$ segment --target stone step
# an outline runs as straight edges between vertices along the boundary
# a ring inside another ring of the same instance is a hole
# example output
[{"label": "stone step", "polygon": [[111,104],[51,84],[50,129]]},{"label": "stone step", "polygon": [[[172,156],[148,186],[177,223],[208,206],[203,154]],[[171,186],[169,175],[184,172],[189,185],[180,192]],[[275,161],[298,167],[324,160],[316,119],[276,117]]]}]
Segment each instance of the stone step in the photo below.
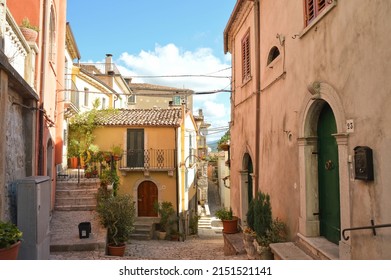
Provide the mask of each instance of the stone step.
[{"label": "stone step", "polygon": [[153,236],[154,224],[155,223],[159,221],[159,218],[143,218],[137,217],[134,224],[135,228],[135,231],[131,234],[131,239],[142,240],[148,240],[152,239]]},{"label": "stone step", "polygon": [[56,190],[56,198],[76,197],[83,196],[90,196],[95,197],[97,193],[97,190],[95,189],[79,189],[77,190]]},{"label": "stone step", "polygon": [[60,198],[56,198],[56,205],[58,206],[73,205],[77,206],[78,205],[86,205],[84,204],[91,205],[96,205],[96,198],[93,196],[80,196],[78,197],[72,197]]},{"label": "stone step", "polygon": [[294,243],[292,242],[285,242],[281,243],[276,243],[270,244],[271,252],[272,252],[274,256],[274,260],[314,260],[311,256],[306,253]]},{"label": "stone step", "polygon": [[90,205],[65,205],[61,206],[55,205],[54,209],[58,211],[89,211],[96,210],[96,204],[92,204]]},{"label": "stone step", "polygon": [[321,260],[339,260],[339,246],[327,240],[323,237],[319,236],[320,237],[306,237],[299,233],[297,233],[298,239],[296,245],[309,255],[314,259]]},{"label": "stone step", "polygon": [[88,180],[82,180],[78,185],[78,182],[76,181],[57,181],[56,186],[56,190],[72,190],[89,189],[93,189],[97,190],[99,188],[100,184],[100,180],[98,179],[92,179]]}]

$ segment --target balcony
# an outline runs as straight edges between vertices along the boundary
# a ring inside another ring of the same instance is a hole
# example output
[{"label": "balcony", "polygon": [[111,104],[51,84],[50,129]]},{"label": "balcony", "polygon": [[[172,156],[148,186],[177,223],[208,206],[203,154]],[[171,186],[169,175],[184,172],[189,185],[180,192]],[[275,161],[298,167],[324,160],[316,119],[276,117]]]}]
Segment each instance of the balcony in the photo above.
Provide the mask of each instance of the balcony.
[{"label": "balcony", "polygon": [[176,149],[146,149],[144,150],[128,150],[124,153],[122,157],[118,162],[118,166],[119,170],[124,171],[146,171],[144,170],[153,171],[166,171],[173,170],[177,167],[176,154]]}]

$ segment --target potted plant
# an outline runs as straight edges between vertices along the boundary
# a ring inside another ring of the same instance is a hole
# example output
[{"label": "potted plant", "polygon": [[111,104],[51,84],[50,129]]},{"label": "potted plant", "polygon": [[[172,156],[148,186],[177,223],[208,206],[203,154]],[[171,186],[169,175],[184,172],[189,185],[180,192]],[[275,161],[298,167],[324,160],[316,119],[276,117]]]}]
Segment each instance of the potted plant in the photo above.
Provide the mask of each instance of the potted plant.
[{"label": "potted plant", "polygon": [[218,209],[215,214],[216,217],[222,221],[223,225],[223,233],[231,234],[233,233],[237,233],[238,231],[238,219],[235,215],[234,217],[231,207],[228,211],[225,207]]},{"label": "potted plant", "polygon": [[107,190],[114,190],[114,195],[117,192],[119,184],[119,177],[117,173],[116,169],[115,169],[108,168],[103,170],[101,175],[100,176],[100,185],[107,188]]},{"label": "potted plant", "polygon": [[126,244],[131,234],[134,230],[135,210],[135,204],[131,196],[127,194],[119,194],[115,196],[102,196],[98,201],[97,212],[99,216],[100,222],[107,230],[107,246],[109,255],[122,256],[124,255]]},{"label": "potted plant", "polygon": [[31,24],[28,18],[24,18],[22,21],[21,25],[19,27],[21,32],[25,38],[27,42],[36,42],[36,40],[38,36],[38,31],[39,31],[38,27]]},{"label": "potted plant", "polygon": [[113,157],[114,160],[117,161],[121,159],[124,151],[123,150],[119,145],[113,145],[111,148],[111,153]]},{"label": "potted plant", "polygon": [[16,260],[18,255],[19,249],[22,239],[22,232],[13,223],[0,221],[0,260]]},{"label": "potted plant", "polygon": [[170,229],[170,225],[176,220],[175,211],[171,202],[165,201],[164,201],[160,203],[156,201],[154,205],[156,211],[160,214],[160,218],[159,239],[164,240],[166,237],[167,233]]},{"label": "potted plant", "polygon": [[269,195],[259,191],[250,203],[248,211],[246,215],[247,219],[247,227],[243,235],[245,247],[249,259],[272,259],[272,254],[269,246],[271,243],[284,242],[286,239],[286,225],[278,219],[272,219],[272,210]]}]

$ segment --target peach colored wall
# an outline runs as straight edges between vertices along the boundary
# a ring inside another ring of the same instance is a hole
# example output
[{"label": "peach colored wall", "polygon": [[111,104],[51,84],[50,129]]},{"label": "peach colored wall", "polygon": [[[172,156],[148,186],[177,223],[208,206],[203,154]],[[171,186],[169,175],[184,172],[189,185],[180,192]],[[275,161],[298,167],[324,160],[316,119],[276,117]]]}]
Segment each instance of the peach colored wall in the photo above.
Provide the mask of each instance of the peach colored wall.
[{"label": "peach colored wall", "polygon": [[[311,28],[306,30],[303,23],[303,6],[294,1],[261,1],[261,47],[261,113],[259,186],[262,191],[270,193],[274,215],[287,222],[293,239],[299,230],[299,220],[304,218],[300,211],[307,198],[301,194],[309,175],[302,167],[299,138],[306,135],[304,124],[307,108],[317,100],[331,104],[337,121],[338,133],[346,140],[346,144],[340,146],[339,156],[347,161],[340,161],[341,221],[343,227],[369,225],[372,218],[378,224],[391,222],[390,187],[391,173],[387,172],[391,163],[391,151],[388,147],[391,142],[390,117],[388,110],[391,100],[389,92],[391,69],[388,62],[391,57],[389,49],[391,26],[391,7],[380,0],[375,3],[360,0],[356,1],[340,1]],[[232,31],[236,40],[230,41],[233,67],[233,107],[231,135],[231,200],[234,212],[241,208],[238,202],[241,192],[240,173],[244,153],[248,150],[254,161],[255,122],[254,99],[239,103],[254,92],[255,85],[248,86],[241,83],[241,37],[254,22],[250,12]],[[391,259],[391,236],[389,230],[380,232],[381,237],[374,238],[369,231],[352,233],[349,241],[340,245],[340,252],[341,256],[357,259]],[[354,146],[366,145],[372,148],[374,153],[375,179],[372,183],[354,179],[353,166],[347,159],[354,155]],[[282,54],[271,66],[266,64],[269,50],[276,45]],[[317,81],[322,82],[322,91],[327,86],[328,92],[312,95],[308,89]],[[353,120],[355,125],[354,132],[346,132],[346,120]],[[341,251],[347,246],[351,253]]]}]

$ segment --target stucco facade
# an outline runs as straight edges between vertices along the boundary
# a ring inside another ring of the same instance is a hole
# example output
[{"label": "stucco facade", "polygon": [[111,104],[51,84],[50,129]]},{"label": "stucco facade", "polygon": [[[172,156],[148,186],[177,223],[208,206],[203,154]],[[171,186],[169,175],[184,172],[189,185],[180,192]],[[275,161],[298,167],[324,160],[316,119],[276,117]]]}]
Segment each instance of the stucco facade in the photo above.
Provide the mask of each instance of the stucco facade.
[{"label": "stucco facade", "polygon": [[[326,206],[332,204],[338,209],[339,239],[330,241],[339,245],[339,259],[390,259],[391,228],[376,229],[376,237],[370,229],[344,232],[350,238],[346,241],[342,235],[343,230],[374,224],[388,224],[391,220],[389,197],[391,192],[388,186],[391,176],[387,170],[391,163],[391,153],[388,147],[391,139],[391,131],[388,124],[389,116],[387,108],[391,101],[388,78],[391,73],[388,61],[391,56],[389,49],[391,25],[389,16],[391,5],[383,1],[331,1],[308,25],[305,20],[305,5],[294,1],[244,1],[238,0],[224,33],[226,50],[232,54],[233,77],[231,141],[231,201],[234,211],[244,219],[247,209],[247,198],[248,158],[252,160],[254,166],[252,191],[261,190],[270,194],[273,208],[273,215],[287,222],[292,240],[299,234],[308,237],[322,236],[322,202],[320,198],[324,181],[318,176],[332,169],[337,175],[337,197],[326,202]],[[321,117],[326,107],[330,107],[336,128],[330,135],[336,143],[335,150],[338,159],[321,164]],[[373,152],[374,180],[356,179],[355,164],[355,148],[359,146],[369,146]],[[242,40],[247,31],[250,35],[251,48],[251,78],[244,83],[242,77]],[[274,47],[278,49],[278,55],[273,56]]]},{"label": "stucco facade", "polygon": [[[38,51],[34,61],[29,64],[36,64],[33,81],[34,87],[39,97],[38,110],[36,110],[37,128],[35,143],[36,156],[34,160],[34,175],[45,175],[52,178],[52,199],[51,203],[53,208],[54,204],[56,165],[62,164],[63,132],[64,104],[62,101],[64,92],[65,48],[66,12],[66,1],[54,0],[49,1],[37,0],[28,0],[24,1],[8,0],[6,4],[15,19],[16,23],[21,24],[24,18],[28,18],[31,24],[39,28],[38,39],[30,45]],[[32,80],[31,76],[28,80]]]},{"label": "stucco facade", "polygon": [[[110,151],[113,146],[120,146],[124,152],[123,158],[116,163],[120,182],[119,193],[128,193],[132,195],[136,204],[136,212],[138,217],[158,217],[154,209],[154,202],[170,201],[176,211],[186,223],[191,216],[191,210],[195,210],[197,206],[197,192],[196,181],[197,161],[194,156],[197,150],[196,141],[197,129],[192,114],[183,108],[158,109],[126,109],[115,112],[98,121],[99,125],[94,131],[95,138],[94,143],[102,151]],[[188,223],[183,230],[187,233]]]}]

